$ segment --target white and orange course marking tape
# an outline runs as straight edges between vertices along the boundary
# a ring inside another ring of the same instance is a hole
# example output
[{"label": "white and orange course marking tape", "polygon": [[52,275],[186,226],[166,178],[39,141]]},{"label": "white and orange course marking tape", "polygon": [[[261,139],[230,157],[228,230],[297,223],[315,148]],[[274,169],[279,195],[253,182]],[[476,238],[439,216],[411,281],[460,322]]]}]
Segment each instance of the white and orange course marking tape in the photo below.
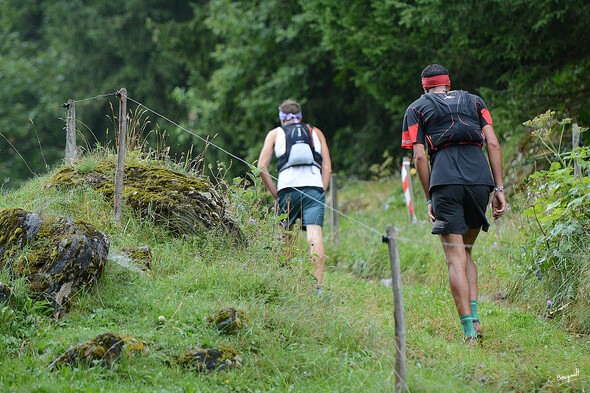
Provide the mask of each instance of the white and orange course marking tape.
[{"label": "white and orange course marking tape", "polygon": [[411,190],[409,182],[409,172],[410,162],[408,158],[404,158],[402,164],[401,173],[403,188],[406,204],[408,210],[409,218],[412,223],[416,223],[417,221],[414,210]]}]

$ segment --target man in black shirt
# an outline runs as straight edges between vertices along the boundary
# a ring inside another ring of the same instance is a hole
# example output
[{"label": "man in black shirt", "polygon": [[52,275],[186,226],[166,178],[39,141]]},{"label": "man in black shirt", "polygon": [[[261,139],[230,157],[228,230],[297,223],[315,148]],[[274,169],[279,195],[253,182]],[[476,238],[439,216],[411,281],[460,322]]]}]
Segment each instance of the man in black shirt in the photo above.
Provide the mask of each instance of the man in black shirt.
[{"label": "man in black shirt", "polygon": [[[492,210],[494,219],[500,218],[506,208],[503,190],[501,149],[493,128],[491,116],[483,100],[479,97],[464,91],[451,91],[448,70],[440,65],[434,64],[426,67],[421,74],[425,94],[411,104],[406,111],[403,123],[402,147],[413,150],[415,165],[427,201],[429,218],[433,225],[432,233],[440,236],[448,266],[450,287],[463,328],[464,342],[474,348],[483,337],[477,311],[478,286],[477,281],[477,270],[471,255],[472,247],[481,229],[487,231],[489,227],[485,214],[490,194],[493,189]],[[488,160],[481,149],[486,143]],[[429,166],[425,146],[428,146]]]}]

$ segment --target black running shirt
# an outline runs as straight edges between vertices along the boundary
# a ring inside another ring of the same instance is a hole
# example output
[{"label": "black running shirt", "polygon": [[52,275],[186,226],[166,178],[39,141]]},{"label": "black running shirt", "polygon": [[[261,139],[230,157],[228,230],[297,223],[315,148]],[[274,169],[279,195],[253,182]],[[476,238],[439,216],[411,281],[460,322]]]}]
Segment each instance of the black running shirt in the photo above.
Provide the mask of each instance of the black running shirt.
[{"label": "black running shirt", "polygon": [[467,185],[471,184],[495,186],[493,180],[488,162],[482,150],[485,139],[482,129],[486,125],[492,125],[491,116],[483,100],[478,96],[460,90],[443,93],[427,93],[411,104],[406,111],[403,122],[402,139],[402,148],[413,149],[413,143],[420,143],[428,146],[428,153],[430,157],[431,171],[430,188],[438,185],[459,184]]}]

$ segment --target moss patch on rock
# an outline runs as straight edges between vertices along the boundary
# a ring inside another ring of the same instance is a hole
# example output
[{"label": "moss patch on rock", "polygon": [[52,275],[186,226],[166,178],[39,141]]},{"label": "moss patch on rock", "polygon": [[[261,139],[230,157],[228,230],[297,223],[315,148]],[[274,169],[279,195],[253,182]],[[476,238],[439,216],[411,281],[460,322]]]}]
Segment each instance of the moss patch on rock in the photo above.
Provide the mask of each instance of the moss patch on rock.
[{"label": "moss patch on rock", "polygon": [[0,304],[4,303],[5,302],[9,299],[11,294],[11,290],[8,286],[1,282],[0,283]]},{"label": "moss patch on rock", "polygon": [[147,272],[151,272],[153,259],[154,259],[154,254],[149,246],[142,246],[140,247],[125,248],[120,251],[131,260],[134,264],[139,266],[141,270]]},{"label": "moss patch on rock", "polygon": [[218,349],[213,349],[209,348],[196,350],[190,350],[177,357],[176,361],[179,365],[193,369],[199,372],[224,371],[239,367],[242,365],[242,360],[239,353],[235,348],[228,346],[222,346]]},{"label": "moss patch on rock", "polygon": [[51,370],[59,366],[73,366],[81,364],[88,366],[98,365],[110,367],[124,354],[129,358],[136,354],[141,355],[148,355],[149,349],[145,342],[132,337],[113,333],[104,333],[87,342],[70,348],[51,363],[47,368]]},{"label": "moss patch on rock", "polygon": [[219,332],[227,334],[231,334],[245,327],[248,322],[248,318],[246,314],[241,310],[237,310],[233,307],[229,307],[220,311],[213,317],[208,318],[208,322],[210,326],[214,326]]},{"label": "moss patch on rock", "polygon": [[55,216],[42,216],[17,208],[0,209],[0,270],[6,271],[12,276],[25,278],[30,295],[50,301],[58,313],[67,310],[71,295],[81,287],[95,284],[104,271],[110,243],[107,237],[88,222]]},{"label": "moss patch on rock", "polygon": [[[159,167],[146,164],[131,164],[125,166],[123,193],[123,197],[127,204],[142,216],[152,218],[156,223],[165,225],[177,233],[191,233],[214,229],[224,230],[243,242],[244,235],[227,210],[225,200],[215,191],[213,186],[207,180],[194,178]],[[68,187],[89,186],[105,195],[108,199],[113,199],[114,193],[114,185],[115,163],[103,163],[90,172],[83,172],[71,166],[63,167],[52,175],[49,181],[51,186],[64,186]]]}]

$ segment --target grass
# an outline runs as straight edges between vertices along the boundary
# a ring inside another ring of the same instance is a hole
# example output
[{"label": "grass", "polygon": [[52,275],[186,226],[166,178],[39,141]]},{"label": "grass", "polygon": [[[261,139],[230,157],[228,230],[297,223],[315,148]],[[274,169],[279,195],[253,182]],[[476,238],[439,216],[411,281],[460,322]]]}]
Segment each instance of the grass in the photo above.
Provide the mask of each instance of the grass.
[{"label": "grass", "polygon": [[[324,229],[329,263],[322,297],[314,293],[305,241],[300,235],[295,258],[288,262],[281,256],[274,223],[263,219],[258,205],[255,212],[243,207],[236,213],[249,240],[249,248],[237,247],[227,240],[213,235],[176,237],[125,209],[121,226],[114,221],[111,205],[99,194],[89,189],[64,192],[45,188],[46,177],[38,178],[1,197],[0,207],[18,206],[30,211],[81,218],[93,223],[110,237],[111,249],[105,273],[96,288],[80,291],[69,314],[58,320],[47,317],[43,306],[29,299],[20,284],[13,285],[14,299],[0,308],[0,392],[393,392],[395,355],[392,291],[379,281],[389,275],[387,248],[379,238],[389,225],[397,227],[403,275],[408,354],[407,380],[410,392],[480,392],[581,391],[590,389],[589,337],[569,334],[553,321],[543,318],[524,304],[510,303],[497,294],[508,289],[516,271],[522,225],[515,212],[502,220],[501,229],[481,236],[474,251],[480,272],[482,322],[487,338],[484,347],[471,351],[459,344],[459,324],[448,287],[444,257],[438,240],[429,233],[428,223],[409,224],[399,181],[345,182],[339,192],[341,210],[369,227],[369,229],[342,216],[338,237],[332,241],[330,224]],[[101,367],[64,367],[50,373],[45,367],[68,348],[107,332],[126,334],[147,341],[151,354],[122,360],[109,369]],[[189,348],[216,347],[227,344],[239,350],[244,363],[241,369],[203,374],[176,365],[173,358]],[[227,306],[242,310],[249,316],[248,326],[235,335],[222,335],[209,326],[206,319]],[[148,245],[155,255],[151,275],[129,267],[120,249]],[[424,201],[415,193],[418,218],[425,217]]]},{"label": "grass", "polygon": [[[480,315],[487,337],[484,347],[474,353],[463,350],[455,344],[461,331],[448,284],[446,262],[438,239],[430,233],[430,227],[419,218],[426,218],[426,204],[421,193],[414,193],[418,223],[410,224],[401,194],[401,184],[397,181],[376,182],[347,182],[339,192],[342,207],[353,206],[361,210],[349,209],[348,213],[383,233],[388,226],[396,227],[402,274],[407,328],[409,369],[414,371],[414,382],[409,378],[411,391],[524,391],[581,391],[588,388],[589,372],[587,365],[589,336],[578,333],[568,333],[562,324],[545,318],[546,299],[541,288],[524,280],[520,258],[527,233],[533,233],[531,223],[520,216],[522,200],[515,199],[504,218],[492,224],[489,231],[480,235],[472,252],[479,270],[480,302]],[[328,253],[334,255],[330,260],[340,266],[345,266],[369,282],[378,283],[382,277],[388,277],[389,263],[386,250],[376,247],[377,237],[351,220],[341,219],[338,240],[328,246]],[[565,382],[565,376],[577,373],[576,381]],[[416,373],[416,365],[419,369],[425,366],[428,371]],[[518,290],[527,294],[526,298],[519,299]]]}]

